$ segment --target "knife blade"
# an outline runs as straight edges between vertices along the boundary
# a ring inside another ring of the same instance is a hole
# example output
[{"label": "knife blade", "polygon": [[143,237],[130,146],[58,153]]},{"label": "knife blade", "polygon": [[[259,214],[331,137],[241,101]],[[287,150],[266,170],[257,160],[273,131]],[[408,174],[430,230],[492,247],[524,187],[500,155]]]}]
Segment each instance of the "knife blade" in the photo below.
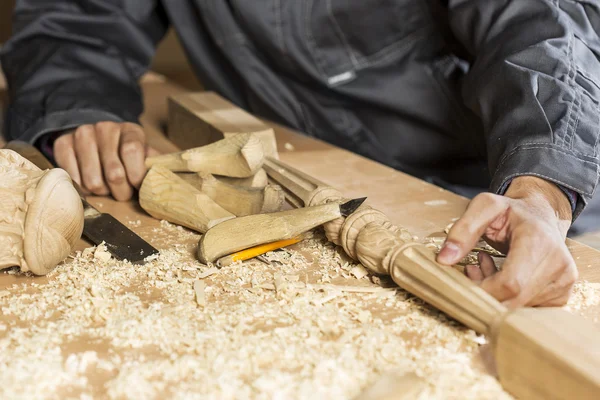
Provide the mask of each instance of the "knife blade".
[{"label": "knife blade", "polygon": [[[147,257],[158,254],[158,250],[151,245],[115,218],[111,214],[101,212],[87,202],[85,194],[77,183],[73,181],[73,185],[81,197],[84,211],[84,223],[83,236],[93,244],[98,245],[104,243],[108,251],[116,258],[120,260],[127,260],[134,264],[142,264]],[[4,147],[18,153],[22,156],[30,161],[42,170],[55,168],[45,157],[42,153],[33,146],[25,142],[19,141],[11,141]]]}]

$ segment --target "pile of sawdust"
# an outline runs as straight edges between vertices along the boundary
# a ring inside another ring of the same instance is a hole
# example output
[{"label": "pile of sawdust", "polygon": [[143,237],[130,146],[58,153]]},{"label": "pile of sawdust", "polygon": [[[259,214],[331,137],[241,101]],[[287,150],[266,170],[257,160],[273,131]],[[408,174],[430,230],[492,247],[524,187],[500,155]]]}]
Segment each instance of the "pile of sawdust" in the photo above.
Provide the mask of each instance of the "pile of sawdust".
[{"label": "pile of sawdust", "polygon": [[480,360],[480,344],[486,341],[385,280],[367,274],[319,234],[293,248],[269,253],[257,260],[219,269],[198,263],[192,255],[199,236],[165,223],[155,234],[170,242],[169,248],[143,266],[114,261],[103,247],[88,249],[52,273],[47,284],[36,284],[34,278],[0,293],[0,373],[2,380],[0,398],[99,398],[122,399],[196,398],[219,399],[248,398],[265,399],[352,398],[387,371],[407,370],[423,378],[429,383],[421,398],[509,398],[495,378],[487,373]]}]

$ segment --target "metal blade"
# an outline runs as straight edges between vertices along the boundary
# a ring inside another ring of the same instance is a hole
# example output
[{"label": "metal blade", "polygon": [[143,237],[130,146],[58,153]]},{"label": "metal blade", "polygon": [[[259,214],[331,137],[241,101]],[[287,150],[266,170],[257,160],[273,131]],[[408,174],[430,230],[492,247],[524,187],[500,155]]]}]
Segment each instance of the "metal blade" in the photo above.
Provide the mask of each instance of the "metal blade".
[{"label": "metal blade", "polygon": [[84,224],[83,236],[96,245],[100,245],[103,241],[109,252],[116,258],[120,260],[127,260],[134,264],[142,264],[145,258],[158,253],[156,249],[124,225],[116,219],[110,214],[103,213],[94,215],[86,216]]},{"label": "metal blade", "polygon": [[361,198],[354,199],[340,205],[340,212],[342,216],[346,217],[353,213],[359,206],[368,198],[365,197]]}]

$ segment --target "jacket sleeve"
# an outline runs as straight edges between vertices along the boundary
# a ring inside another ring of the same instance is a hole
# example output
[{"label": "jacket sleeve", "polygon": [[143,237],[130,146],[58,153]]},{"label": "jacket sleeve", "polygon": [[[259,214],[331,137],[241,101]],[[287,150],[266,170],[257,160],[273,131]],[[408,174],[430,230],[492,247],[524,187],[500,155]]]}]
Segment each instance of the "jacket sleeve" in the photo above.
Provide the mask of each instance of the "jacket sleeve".
[{"label": "jacket sleeve", "polygon": [[118,122],[123,121],[136,122],[143,110],[142,96],[137,81],[149,66],[157,43],[164,36],[168,21],[155,0],[103,0],[87,1],[65,0],[17,0],[13,17],[13,34],[2,50],[1,59],[9,90],[9,104],[6,117],[6,131],[9,139],[19,139],[33,143],[47,134],[105,120]]},{"label": "jacket sleeve", "polygon": [[599,175],[600,88],[600,6],[597,0],[448,0],[451,29],[472,57],[471,67],[463,83],[463,100],[482,120],[486,137],[490,171],[493,173],[491,190],[497,193],[514,177],[524,175],[538,176],[579,193],[579,200],[573,217],[580,213],[595,191]]}]

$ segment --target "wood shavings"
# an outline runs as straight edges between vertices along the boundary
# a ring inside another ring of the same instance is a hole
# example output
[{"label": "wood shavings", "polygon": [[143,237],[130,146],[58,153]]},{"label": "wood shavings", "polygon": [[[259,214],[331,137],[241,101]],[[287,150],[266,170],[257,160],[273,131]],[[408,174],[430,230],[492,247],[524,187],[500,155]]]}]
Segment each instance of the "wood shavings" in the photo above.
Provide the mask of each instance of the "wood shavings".
[{"label": "wood shavings", "polygon": [[287,142],[284,145],[285,150],[290,151],[294,151],[295,149],[295,145],[294,147],[291,143]]},{"label": "wood shavings", "polygon": [[[480,362],[478,336],[397,287],[388,288],[372,285],[366,279],[358,281],[351,272],[357,266],[319,233],[294,248],[267,253],[268,264],[250,260],[240,266],[229,266],[207,274],[213,267],[198,263],[193,255],[199,236],[164,223],[155,235],[165,239],[159,256],[142,265],[111,259],[109,268],[95,257],[96,247],[79,253],[70,263],[60,265],[45,281],[27,278],[5,289],[11,294],[1,297],[0,336],[0,370],[4,383],[0,388],[0,398],[60,398],[157,399],[161,398],[258,399],[350,399],[359,394],[385,372],[401,368],[423,376],[428,386],[427,399],[509,399],[497,380],[486,372]],[[370,280],[389,285],[386,279],[369,275]],[[210,276],[210,286],[198,282]],[[199,307],[210,307],[210,312],[199,312]],[[325,276],[330,282],[318,283]]]},{"label": "wood shavings", "polygon": [[201,280],[196,280],[193,285],[193,287],[197,304],[202,307],[205,307],[206,303],[206,299],[205,294],[206,284]]},{"label": "wood shavings", "polygon": [[108,262],[112,257],[112,255],[107,251],[106,247],[103,242],[101,245],[97,246],[94,252],[94,259],[104,263]]},{"label": "wood shavings", "polygon": [[432,200],[428,201],[425,201],[423,204],[427,206],[431,206],[433,207],[440,206],[448,204],[449,203],[445,200]]},{"label": "wood shavings", "polygon": [[355,278],[360,280],[361,279],[369,274],[369,271],[361,265],[357,265],[350,270],[350,272]]},{"label": "wood shavings", "polygon": [[395,292],[399,289],[395,288],[386,288],[374,286],[373,287],[361,286],[334,285],[332,284],[313,284],[308,287],[320,290],[334,290],[342,292],[359,293],[378,293]]},{"label": "wood shavings", "polygon": [[215,267],[212,267],[199,274],[198,277],[199,279],[203,279],[219,272],[219,269]]},{"label": "wood shavings", "polygon": [[592,283],[584,281],[575,284],[573,289],[573,293],[566,306],[571,309],[578,310],[595,306],[600,305],[600,283]]},{"label": "wood shavings", "polygon": [[8,296],[10,296],[11,293],[10,292],[6,290],[2,290],[1,292],[0,290],[0,298]]}]

